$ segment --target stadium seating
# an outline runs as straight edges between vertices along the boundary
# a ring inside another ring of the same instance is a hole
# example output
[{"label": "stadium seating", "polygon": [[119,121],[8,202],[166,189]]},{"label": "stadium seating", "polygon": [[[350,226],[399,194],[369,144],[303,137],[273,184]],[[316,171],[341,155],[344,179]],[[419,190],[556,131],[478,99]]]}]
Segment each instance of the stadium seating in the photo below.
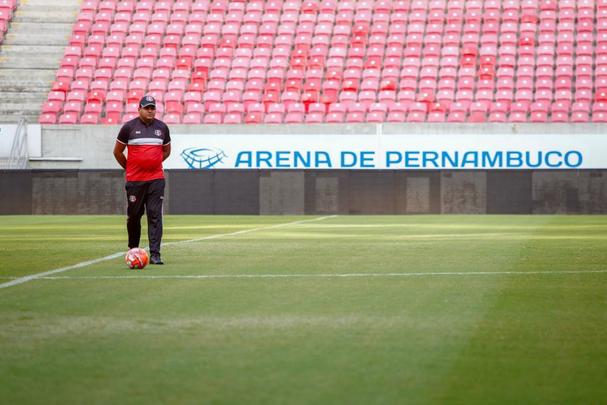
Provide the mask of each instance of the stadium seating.
[{"label": "stadium seating", "polygon": [[[606,122],[607,113],[607,0],[262,0],[242,1],[213,0],[113,1],[88,0],[83,3],[53,87],[41,112],[40,123],[106,123],[129,119],[137,111],[126,107],[144,94],[153,94],[161,104],[159,113],[167,122],[192,124],[414,122]],[[0,0],[4,4],[14,4],[14,0]]]},{"label": "stadium seating", "polygon": [[0,0],[0,45],[3,41],[6,33],[10,22],[13,17],[15,11],[17,7],[17,0]]}]

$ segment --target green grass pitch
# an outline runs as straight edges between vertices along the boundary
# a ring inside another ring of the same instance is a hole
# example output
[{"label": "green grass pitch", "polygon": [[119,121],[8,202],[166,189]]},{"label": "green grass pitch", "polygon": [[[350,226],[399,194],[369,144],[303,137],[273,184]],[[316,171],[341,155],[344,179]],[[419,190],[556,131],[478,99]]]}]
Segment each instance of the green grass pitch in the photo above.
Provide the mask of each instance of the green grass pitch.
[{"label": "green grass pitch", "polygon": [[[538,403],[599,404],[607,399],[607,216],[332,216],[328,217],[244,216],[165,216],[164,266],[149,266],[141,271],[127,270],[122,257],[106,258],[125,249],[125,218],[116,216],[2,216],[0,222],[0,402],[8,404],[126,404],[185,403],[252,404]],[[64,269],[41,277],[42,272]],[[92,260],[87,266],[69,267]]]}]

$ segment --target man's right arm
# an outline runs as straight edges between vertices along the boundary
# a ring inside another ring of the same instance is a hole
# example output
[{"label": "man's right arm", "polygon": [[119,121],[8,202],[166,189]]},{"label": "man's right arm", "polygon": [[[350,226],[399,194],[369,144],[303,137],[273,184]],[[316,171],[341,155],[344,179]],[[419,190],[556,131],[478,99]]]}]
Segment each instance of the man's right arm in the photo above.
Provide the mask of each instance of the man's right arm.
[{"label": "man's right arm", "polygon": [[127,159],[124,153],[125,149],[126,149],[126,145],[116,140],[113,152],[115,158],[122,168],[126,170]]},{"label": "man's right arm", "polygon": [[128,143],[130,131],[129,125],[125,123],[120,130],[116,140],[113,152],[115,158],[122,168],[126,170],[127,160],[126,156],[125,156],[124,152]]}]

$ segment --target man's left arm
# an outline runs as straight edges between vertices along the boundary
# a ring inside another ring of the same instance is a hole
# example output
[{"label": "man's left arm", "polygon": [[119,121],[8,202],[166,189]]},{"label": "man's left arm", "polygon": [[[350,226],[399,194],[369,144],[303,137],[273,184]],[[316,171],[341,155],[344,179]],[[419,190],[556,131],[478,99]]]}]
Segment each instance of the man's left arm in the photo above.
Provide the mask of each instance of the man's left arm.
[{"label": "man's left arm", "polygon": [[166,132],[164,141],[163,146],[163,161],[167,159],[170,155],[171,151],[171,142],[170,131],[167,125],[166,127]]}]

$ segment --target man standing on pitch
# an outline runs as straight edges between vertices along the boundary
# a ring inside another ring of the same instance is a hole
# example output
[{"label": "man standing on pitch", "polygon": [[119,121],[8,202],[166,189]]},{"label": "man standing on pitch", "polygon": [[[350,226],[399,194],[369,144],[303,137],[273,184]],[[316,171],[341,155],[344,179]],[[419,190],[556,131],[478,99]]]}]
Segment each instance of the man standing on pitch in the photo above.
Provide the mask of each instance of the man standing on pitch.
[{"label": "man standing on pitch", "polygon": [[[165,184],[162,162],[169,157],[171,151],[170,138],[170,131],[165,123],[155,118],[156,110],[156,103],[154,98],[150,96],[145,96],[140,100],[138,111],[140,116],[125,123],[118,134],[113,153],[116,160],[126,170],[127,218],[128,244],[129,249],[139,246],[141,231],[141,218],[147,210],[148,235],[151,257],[150,264],[163,264],[160,254],[160,249],[163,230],[162,217],[162,208]],[[128,157],[123,153],[128,147]]]}]

